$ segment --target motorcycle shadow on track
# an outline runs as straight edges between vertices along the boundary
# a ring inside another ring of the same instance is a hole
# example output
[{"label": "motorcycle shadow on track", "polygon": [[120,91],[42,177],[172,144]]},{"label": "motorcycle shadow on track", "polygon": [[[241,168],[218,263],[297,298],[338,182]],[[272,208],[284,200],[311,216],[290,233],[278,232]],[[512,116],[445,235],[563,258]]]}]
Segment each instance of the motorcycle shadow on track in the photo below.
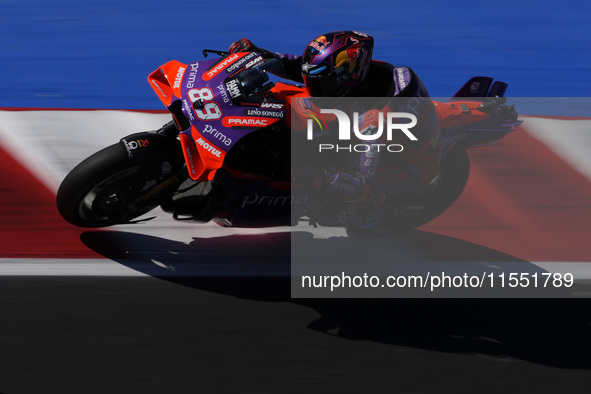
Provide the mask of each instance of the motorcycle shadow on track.
[{"label": "motorcycle shadow on track", "polygon": [[[200,290],[259,302],[292,303],[315,310],[320,316],[312,322],[302,322],[294,316],[294,323],[328,335],[350,340],[367,340],[379,343],[459,354],[483,354],[501,359],[515,358],[550,366],[573,369],[591,369],[591,317],[589,313],[591,302],[587,299],[401,298],[290,298],[291,249],[295,238],[300,246],[328,250],[367,246],[367,239],[340,237],[326,239],[318,238],[307,232],[248,235],[234,235],[210,238],[194,238],[189,244],[157,237],[127,232],[91,231],[81,234],[82,241],[96,252],[123,265],[148,275]],[[446,261],[477,262],[481,264],[505,263],[520,267],[532,264],[498,251],[450,237],[415,230],[397,237],[380,251],[391,260],[393,267],[404,266],[418,260],[431,264],[440,264]],[[266,324],[274,325],[271,314]]]}]

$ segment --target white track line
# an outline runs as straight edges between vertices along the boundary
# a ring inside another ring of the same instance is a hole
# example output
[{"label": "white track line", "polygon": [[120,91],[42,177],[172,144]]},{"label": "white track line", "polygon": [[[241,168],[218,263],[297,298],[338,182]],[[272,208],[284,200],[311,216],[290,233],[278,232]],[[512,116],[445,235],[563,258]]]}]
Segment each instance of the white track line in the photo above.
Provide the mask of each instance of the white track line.
[{"label": "white track line", "polygon": [[289,277],[289,267],[280,264],[268,263],[258,263],[254,262],[247,264],[243,262],[235,263],[205,263],[177,262],[173,264],[161,261],[160,262],[157,255],[153,258],[124,260],[123,264],[107,259],[17,259],[4,258],[0,259],[0,277],[134,277],[233,277],[237,276],[244,277]]},{"label": "white track line", "polygon": [[[153,258],[140,260],[134,259],[124,260],[120,263],[107,259],[55,259],[19,258],[0,258],[0,277],[13,276],[70,276],[93,277],[128,277],[161,276],[269,276],[275,275],[286,276],[285,265],[266,262],[249,264],[246,268],[244,263],[193,263],[189,261],[168,265],[158,260],[158,255]],[[524,266],[520,266],[521,271],[537,272],[541,270],[552,273],[571,273],[576,280],[591,280],[591,262],[532,262],[529,270],[523,270]],[[487,262],[487,267],[496,267],[499,271],[506,271],[512,264]],[[446,262],[441,268],[447,271],[453,271],[454,262]],[[465,261],[456,266],[466,268]],[[391,269],[396,270],[401,267],[392,264]]]},{"label": "white track line", "polygon": [[107,259],[38,259],[26,258],[20,259],[2,258],[0,261],[0,277],[11,276],[77,276],[92,277],[96,276],[115,277],[139,277],[147,275]]}]

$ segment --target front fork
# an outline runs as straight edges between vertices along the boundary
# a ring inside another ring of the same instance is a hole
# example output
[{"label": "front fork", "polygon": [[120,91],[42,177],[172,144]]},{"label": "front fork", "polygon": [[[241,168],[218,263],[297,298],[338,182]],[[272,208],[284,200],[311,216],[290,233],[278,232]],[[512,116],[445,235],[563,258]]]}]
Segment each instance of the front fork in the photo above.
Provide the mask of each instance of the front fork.
[{"label": "front fork", "polygon": [[187,173],[180,143],[177,138],[179,132],[173,121],[169,122],[156,131],[134,133],[121,139],[120,143],[127,152],[129,161],[135,165],[142,167],[150,175],[146,182],[146,191],[133,204],[144,204],[148,202],[157,202],[158,204],[184,181],[183,175]]}]

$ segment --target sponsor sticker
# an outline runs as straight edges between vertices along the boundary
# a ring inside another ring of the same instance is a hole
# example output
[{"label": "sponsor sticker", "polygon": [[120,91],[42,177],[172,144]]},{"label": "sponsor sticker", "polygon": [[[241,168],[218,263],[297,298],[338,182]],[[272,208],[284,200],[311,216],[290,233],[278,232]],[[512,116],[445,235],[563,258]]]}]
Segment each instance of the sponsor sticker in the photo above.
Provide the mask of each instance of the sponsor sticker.
[{"label": "sponsor sticker", "polygon": [[237,60],[247,55],[245,52],[240,54],[234,54],[230,55],[223,60],[216,64],[210,69],[203,74],[202,79],[205,81],[209,81],[217,75],[228,67]]},{"label": "sponsor sticker", "polygon": [[275,119],[260,117],[243,117],[227,116],[222,119],[222,123],[224,127],[265,127],[274,123],[280,119]]}]

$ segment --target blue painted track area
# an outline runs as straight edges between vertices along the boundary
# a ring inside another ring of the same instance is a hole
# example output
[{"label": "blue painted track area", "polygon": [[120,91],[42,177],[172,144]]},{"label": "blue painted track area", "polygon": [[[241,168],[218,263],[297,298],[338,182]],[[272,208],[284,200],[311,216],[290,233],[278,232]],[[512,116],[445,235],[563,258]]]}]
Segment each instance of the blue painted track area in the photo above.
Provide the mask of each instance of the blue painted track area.
[{"label": "blue painted track area", "polygon": [[106,0],[91,2],[57,0],[51,2],[36,0],[4,0],[0,6],[0,23],[4,32],[0,37],[0,107],[162,109],[161,105],[146,81],[146,75],[171,58],[187,63],[200,59],[202,48],[227,49],[231,41],[247,36],[257,45],[275,51],[300,54],[311,39],[325,32],[346,29],[364,31],[376,39],[374,58],[413,67],[426,84],[432,96],[445,97],[452,95],[467,78],[474,75],[487,75],[510,83],[508,95],[515,97],[587,97],[591,82],[591,3],[583,0],[520,2],[506,0],[491,2],[436,1],[390,2],[371,0],[350,4],[332,0],[321,2],[304,0],[270,3],[258,0],[246,2],[234,0],[223,2],[168,3],[157,1]]}]

